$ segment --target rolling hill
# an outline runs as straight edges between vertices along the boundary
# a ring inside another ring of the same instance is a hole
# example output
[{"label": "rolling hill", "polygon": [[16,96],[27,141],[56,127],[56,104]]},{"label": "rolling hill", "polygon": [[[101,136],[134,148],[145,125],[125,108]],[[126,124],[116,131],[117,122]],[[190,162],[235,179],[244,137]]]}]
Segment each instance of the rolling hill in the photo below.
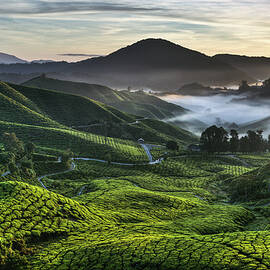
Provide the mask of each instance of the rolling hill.
[{"label": "rolling hill", "polygon": [[[76,153],[89,151],[87,145],[92,145],[91,148],[109,149],[104,151],[96,150],[97,154],[101,152],[99,158],[103,157],[111,148],[115,153],[115,160],[122,160],[125,155],[121,156],[120,152],[125,151],[131,144],[130,153],[134,152],[132,149],[140,148],[136,141],[141,137],[150,142],[163,144],[170,140],[175,140],[182,146],[198,140],[193,134],[180,128],[175,128],[173,133],[168,132],[172,126],[159,121],[153,126],[141,119],[133,115],[127,114],[112,107],[85,97],[54,91],[11,84],[9,85],[2,82],[0,84],[0,127],[1,133],[8,132],[14,132],[24,139],[35,143],[43,147],[50,147],[53,149],[67,149],[72,145]],[[132,140],[127,141],[116,139],[112,139],[108,146],[104,136]],[[123,147],[119,153],[117,149]],[[144,151],[137,151],[138,155]],[[82,148],[85,143],[85,149]],[[46,140],[50,138],[49,142]]]},{"label": "rolling hill", "polygon": [[[49,270],[65,269],[127,270],[142,269],[169,269],[173,270],[181,268],[189,270],[198,269],[220,270],[225,269],[259,269],[266,270],[270,267],[268,249],[270,241],[269,230],[247,230],[254,222],[263,220],[262,225],[266,227],[269,210],[268,206],[259,208],[260,218],[256,218],[252,212],[241,205],[225,203],[220,203],[217,196],[220,190],[220,183],[226,179],[227,184],[234,175],[237,183],[241,177],[245,180],[247,168],[235,165],[232,160],[221,157],[210,157],[206,159],[187,157],[186,159],[174,158],[156,166],[137,166],[133,167],[107,166],[95,162],[83,161],[76,162],[76,170],[49,177],[44,180],[50,190],[26,183],[22,180],[16,181],[16,176],[8,176],[0,178],[0,206],[2,210],[0,216],[0,238],[1,242],[0,263],[4,269],[40,269]],[[235,172],[234,167],[240,168],[243,172]],[[261,174],[266,176],[265,167]],[[66,196],[60,195],[65,192]],[[256,170],[250,173],[255,174]]]},{"label": "rolling hill", "polygon": [[55,121],[42,114],[41,112],[34,103],[11,87],[4,83],[0,82],[0,120],[3,121],[19,123],[26,124],[41,126],[52,127],[61,127],[61,125]]},{"label": "rolling hill", "polygon": [[39,76],[24,83],[21,85],[27,86],[55,90],[67,93],[88,97],[114,107],[122,111],[135,115],[157,119],[163,119],[173,117],[177,115],[181,115],[187,112],[184,108],[164,101],[152,95],[147,94],[141,91],[136,92],[124,91],[115,91],[105,86],[74,82],[69,81],[65,81],[49,78],[46,76]]}]

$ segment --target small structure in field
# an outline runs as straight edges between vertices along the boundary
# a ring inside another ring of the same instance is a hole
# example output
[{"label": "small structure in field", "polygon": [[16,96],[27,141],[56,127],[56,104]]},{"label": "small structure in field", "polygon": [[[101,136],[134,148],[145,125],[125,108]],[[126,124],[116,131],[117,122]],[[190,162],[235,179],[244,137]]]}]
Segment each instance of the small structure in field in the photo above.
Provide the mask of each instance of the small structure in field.
[{"label": "small structure in field", "polygon": [[201,152],[201,146],[198,144],[192,144],[188,146],[188,150],[192,152]]},{"label": "small structure in field", "polygon": [[140,138],[139,140],[138,138],[138,143],[140,144],[144,144],[145,140],[144,142],[144,139]]}]

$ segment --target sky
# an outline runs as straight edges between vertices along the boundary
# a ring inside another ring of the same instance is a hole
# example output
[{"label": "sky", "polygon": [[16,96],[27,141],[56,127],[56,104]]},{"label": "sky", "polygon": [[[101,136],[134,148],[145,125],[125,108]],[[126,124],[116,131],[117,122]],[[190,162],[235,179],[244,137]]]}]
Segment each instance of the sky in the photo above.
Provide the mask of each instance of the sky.
[{"label": "sky", "polygon": [[0,52],[12,54],[27,60],[44,59],[75,61],[99,55],[106,55],[120,48],[146,38],[162,38],[192,49],[197,50],[209,55],[220,53],[228,53],[255,56],[270,56],[270,0],[157,0],[153,1],[147,0],[121,0],[100,1],[72,0],[68,1],[60,0],[0,0],[0,31],[1,37]]}]

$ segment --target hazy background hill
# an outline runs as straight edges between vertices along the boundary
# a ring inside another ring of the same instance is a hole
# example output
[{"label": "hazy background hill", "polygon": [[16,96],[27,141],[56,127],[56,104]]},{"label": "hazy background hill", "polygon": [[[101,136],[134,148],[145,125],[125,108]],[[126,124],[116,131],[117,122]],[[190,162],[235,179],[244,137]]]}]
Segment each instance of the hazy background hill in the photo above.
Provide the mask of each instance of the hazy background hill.
[{"label": "hazy background hill", "polygon": [[115,88],[126,88],[130,86],[137,89],[143,88],[147,88],[164,91],[174,91],[178,89],[183,85],[196,81],[208,85],[233,85],[238,84],[242,80],[246,80],[250,82],[255,82],[253,76],[249,75],[235,67],[216,58],[211,57],[196,51],[185,48],[181,46],[162,39],[146,39],[121,49],[107,56],[94,58],[75,63],[60,62],[44,63],[43,64],[37,63],[24,64],[0,65],[0,79],[6,79],[10,82],[21,83],[24,75],[26,80],[34,77],[38,74],[47,73],[50,77],[67,80],[85,82],[93,84],[103,84]]},{"label": "hazy background hill", "polygon": [[15,56],[3,53],[0,52],[0,64],[24,64],[28,62],[26,61],[21,59]]},{"label": "hazy background hill", "polygon": [[270,58],[264,57],[252,57],[235,55],[225,54],[221,54],[214,56],[214,59],[218,60],[231,65],[241,70],[250,76],[257,79],[258,80],[264,80],[270,77]]}]

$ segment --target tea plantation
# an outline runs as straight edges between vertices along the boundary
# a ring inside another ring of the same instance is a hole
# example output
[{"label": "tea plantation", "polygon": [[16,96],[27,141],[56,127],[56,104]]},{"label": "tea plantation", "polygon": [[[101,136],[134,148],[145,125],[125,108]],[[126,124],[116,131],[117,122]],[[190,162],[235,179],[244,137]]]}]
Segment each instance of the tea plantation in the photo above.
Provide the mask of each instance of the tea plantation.
[{"label": "tea plantation", "polygon": [[[189,132],[157,120],[141,118],[123,112],[88,98],[30,87],[0,83],[0,265],[0,269],[43,270],[124,270],[225,269],[261,270],[270,268],[270,154],[230,154],[208,155],[204,153],[192,154],[185,150],[188,144],[197,142],[198,138]],[[181,147],[174,151],[166,149],[165,144],[172,139]],[[138,141],[142,136],[145,141]]]},{"label": "tea plantation", "polygon": [[[0,227],[1,251],[1,269],[270,269],[270,234],[267,228],[270,211],[270,196],[266,196],[262,202],[260,197],[233,204],[233,194],[227,186],[251,175],[257,175],[260,171],[262,182],[267,178],[268,166],[261,168],[253,165],[243,166],[242,161],[251,159],[248,155],[235,158],[228,156],[182,156],[169,158],[159,164],[125,166],[87,160],[74,160],[75,169],[64,173],[61,163],[57,163],[57,156],[38,154],[34,160],[37,175],[59,172],[42,180],[48,190],[42,188],[37,180],[32,179],[30,185],[28,180],[14,175],[8,175],[0,178],[0,202],[1,206]],[[265,229],[261,230],[253,224],[264,216]],[[254,156],[253,160],[270,160],[270,156]]]}]

